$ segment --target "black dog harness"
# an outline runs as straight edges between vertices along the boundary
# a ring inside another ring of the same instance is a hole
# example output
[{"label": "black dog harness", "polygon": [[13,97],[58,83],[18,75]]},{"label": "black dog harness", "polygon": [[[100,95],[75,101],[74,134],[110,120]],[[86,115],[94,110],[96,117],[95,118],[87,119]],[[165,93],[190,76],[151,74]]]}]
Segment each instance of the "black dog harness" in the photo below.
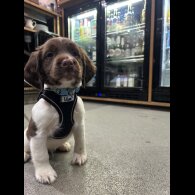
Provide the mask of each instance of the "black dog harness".
[{"label": "black dog harness", "polygon": [[51,137],[55,139],[60,139],[64,138],[68,136],[74,124],[73,114],[77,100],[77,96],[76,94],[79,90],[79,88],[73,89],[48,89],[50,88],[42,90],[39,95],[38,100],[42,98],[52,105],[56,109],[59,114],[59,119],[60,127],[57,129],[56,129],[54,133]]}]

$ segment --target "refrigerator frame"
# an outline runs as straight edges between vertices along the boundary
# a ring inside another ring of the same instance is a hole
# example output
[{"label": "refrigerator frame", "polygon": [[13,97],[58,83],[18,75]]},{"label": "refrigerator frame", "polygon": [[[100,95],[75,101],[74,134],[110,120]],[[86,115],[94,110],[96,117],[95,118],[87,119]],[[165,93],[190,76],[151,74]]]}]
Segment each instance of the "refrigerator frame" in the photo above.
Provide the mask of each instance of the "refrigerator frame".
[{"label": "refrigerator frame", "polygon": [[[104,87],[104,71],[106,63],[106,27],[105,20],[106,22],[106,16],[105,9],[102,10],[103,16],[102,14],[103,24],[102,35],[105,35],[103,38],[104,49],[103,52],[105,52],[101,55],[105,56],[102,58],[104,59],[103,64],[101,75],[101,82],[100,88],[102,95],[103,93],[102,97],[115,98],[127,99],[132,100],[147,101],[148,99],[148,90],[149,70],[149,60],[150,40],[150,28],[151,22],[150,24],[151,14],[151,0],[147,0],[146,6],[146,10],[145,35],[144,57],[143,66],[143,76],[144,80],[143,81],[143,87],[141,88],[135,88],[137,87],[129,88],[120,88]],[[106,1],[102,1],[108,5],[119,2],[116,0],[104,0]]]},{"label": "refrigerator frame", "polygon": [[170,102],[170,87],[161,86],[161,80],[160,82],[162,66],[161,61],[161,50],[163,42],[162,40],[163,32],[163,4],[164,0],[161,0],[155,3],[155,21],[154,44],[154,55],[153,74],[153,80],[152,97],[152,101],[161,102]]},{"label": "refrigerator frame", "polygon": [[100,73],[99,74],[100,70],[101,59],[98,58],[100,52],[101,38],[99,35],[101,34],[101,29],[100,20],[101,16],[100,7],[100,2],[102,2],[98,0],[94,0],[92,5],[89,0],[85,2],[74,6],[75,7],[68,8],[67,11],[65,7],[64,10],[64,18],[67,18],[65,19],[64,20],[64,26],[65,30],[64,33],[65,37],[68,37],[69,32],[68,25],[68,17],[75,16],[73,15],[78,15],[79,13],[84,12],[91,9],[97,9],[97,24],[96,29],[97,27],[96,38],[96,57],[97,55],[96,61],[96,65],[97,69],[96,74],[96,86],[93,87],[89,86],[91,87],[86,86],[85,88],[81,87],[79,94],[82,95],[87,93],[89,95],[93,95],[97,93],[97,89],[98,89],[100,85],[100,81],[99,77]]}]

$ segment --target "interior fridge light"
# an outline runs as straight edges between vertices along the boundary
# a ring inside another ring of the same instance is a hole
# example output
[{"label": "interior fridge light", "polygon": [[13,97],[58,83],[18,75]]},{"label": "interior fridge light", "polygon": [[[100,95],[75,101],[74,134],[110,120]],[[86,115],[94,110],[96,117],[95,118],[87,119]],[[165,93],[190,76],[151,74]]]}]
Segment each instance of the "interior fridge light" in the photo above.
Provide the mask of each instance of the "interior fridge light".
[{"label": "interior fridge light", "polygon": [[97,13],[97,10],[91,10],[93,11],[89,11],[82,14],[76,16],[75,19],[79,19],[78,20],[92,16],[96,17]]},{"label": "interior fridge light", "polygon": [[108,10],[118,9],[118,8],[128,5],[142,1],[144,0],[128,0],[130,1],[125,1],[120,3],[116,3],[108,6],[107,9]]}]

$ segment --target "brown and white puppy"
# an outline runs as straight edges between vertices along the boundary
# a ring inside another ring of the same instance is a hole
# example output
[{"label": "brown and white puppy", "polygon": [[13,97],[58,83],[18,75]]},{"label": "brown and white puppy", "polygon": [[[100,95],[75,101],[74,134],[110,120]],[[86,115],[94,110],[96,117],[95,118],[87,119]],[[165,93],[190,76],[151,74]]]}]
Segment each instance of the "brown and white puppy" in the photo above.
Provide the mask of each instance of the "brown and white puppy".
[{"label": "brown and white puppy", "polygon": [[[67,141],[73,133],[75,143],[72,164],[76,164],[81,165],[85,163],[87,159],[87,156],[85,142],[85,124],[84,117],[85,111],[82,99],[78,96],[73,116],[74,120],[74,124],[68,136],[62,139],[48,139],[59,126],[59,115],[56,109],[50,104],[42,98],[32,107],[32,115],[28,127],[24,132],[24,163],[31,157],[35,168],[35,176],[38,181],[42,183],[51,183],[55,181],[57,176],[56,171],[50,166],[49,159],[48,150],[55,151],[53,150],[59,149],[62,151],[70,151],[70,145]],[[38,89],[49,88],[53,89],[60,88],[74,88],[79,87],[83,84],[87,83],[95,74],[96,68],[83,50],[68,38],[57,37],[59,38],[51,38],[41,46],[34,52],[31,55],[24,69],[24,77],[27,82]]]}]

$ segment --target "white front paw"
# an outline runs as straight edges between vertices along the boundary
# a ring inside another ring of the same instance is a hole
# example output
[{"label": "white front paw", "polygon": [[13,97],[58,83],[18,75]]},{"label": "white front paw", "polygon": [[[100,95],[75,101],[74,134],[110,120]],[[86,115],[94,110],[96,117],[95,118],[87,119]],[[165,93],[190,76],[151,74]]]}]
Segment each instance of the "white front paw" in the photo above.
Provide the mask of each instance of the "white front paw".
[{"label": "white front paw", "polygon": [[79,166],[84,164],[87,160],[87,154],[82,154],[74,153],[73,158],[71,163],[74,164],[80,165]]},{"label": "white front paw", "polygon": [[54,169],[49,165],[50,166],[36,168],[35,175],[37,181],[44,184],[50,184],[54,182],[56,180],[57,176],[57,175]]}]

